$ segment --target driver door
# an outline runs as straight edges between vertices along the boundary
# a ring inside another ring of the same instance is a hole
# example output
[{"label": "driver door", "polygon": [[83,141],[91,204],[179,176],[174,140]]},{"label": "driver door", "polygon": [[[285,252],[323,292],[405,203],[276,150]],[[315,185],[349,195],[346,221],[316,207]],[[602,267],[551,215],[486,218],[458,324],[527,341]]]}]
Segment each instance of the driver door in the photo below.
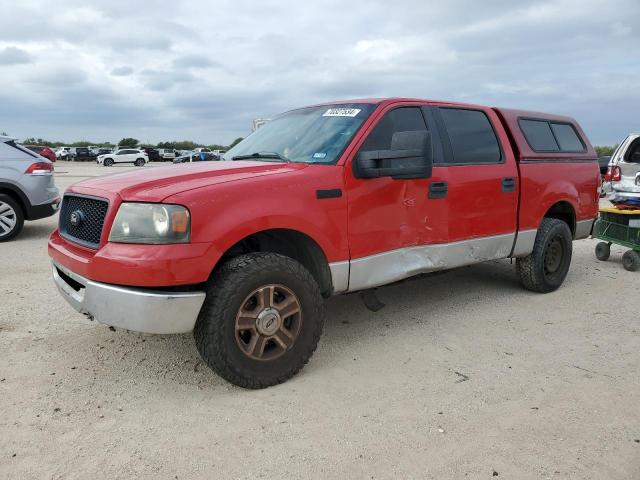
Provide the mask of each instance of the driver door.
[{"label": "driver door", "polygon": [[[355,154],[345,171],[345,182],[348,194],[348,223],[351,264],[349,290],[368,288],[406,277],[406,265],[395,261],[395,255],[401,255],[411,247],[425,244],[447,242],[447,211],[444,204],[445,199],[432,200],[428,198],[429,185],[433,182],[438,182],[441,169],[434,169],[432,178],[410,179],[394,179],[387,177],[360,179],[355,177],[352,166]],[[425,115],[419,105],[393,106],[386,110],[365,137],[357,152],[380,150],[393,150],[393,140],[397,133],[428,131],[435,133],[436,129]],[[440,154],[438,145],[434,144],[434,156]],[[432,139],[438,136],[431,134]]]}]

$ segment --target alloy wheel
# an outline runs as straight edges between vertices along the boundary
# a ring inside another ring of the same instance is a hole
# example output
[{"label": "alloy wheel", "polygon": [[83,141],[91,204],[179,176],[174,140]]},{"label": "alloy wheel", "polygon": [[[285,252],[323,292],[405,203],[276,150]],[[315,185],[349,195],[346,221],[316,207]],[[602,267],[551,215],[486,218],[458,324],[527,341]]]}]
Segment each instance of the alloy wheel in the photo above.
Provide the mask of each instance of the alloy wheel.
[{"label": "alloy wheel", "polygon": [[271,284],[257,288],[246,297],[237,313],[235,323],[235,334],[237,343],[241,351],[251,359],[263,361],[276,359],[292,348],[296,341],[302,325],[302,310],[300,302],[296,295],[289,289],[282,285]]},{"label": "alloy wheel", "polygon": [[0,201],[0,237],[10,234],[13,230],[17,222],[17,216],[15,210],[8,204],[4,202]]}]

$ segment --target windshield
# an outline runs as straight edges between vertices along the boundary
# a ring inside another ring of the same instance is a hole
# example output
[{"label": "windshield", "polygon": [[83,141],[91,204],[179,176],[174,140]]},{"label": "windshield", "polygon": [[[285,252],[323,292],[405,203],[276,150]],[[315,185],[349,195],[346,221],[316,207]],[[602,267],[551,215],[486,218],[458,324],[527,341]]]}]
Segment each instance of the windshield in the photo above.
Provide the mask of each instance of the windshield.
[{"label": "windshield", "polygon": [[373,104],[338,104],[304,108],[285,113],[275,118],[257,130],[237,145],[224,154],[223,160],[243,159],[245,156],[264,161],[285,161],[322,164],[331,164],[335,163],[355,134],[377,105]]}]

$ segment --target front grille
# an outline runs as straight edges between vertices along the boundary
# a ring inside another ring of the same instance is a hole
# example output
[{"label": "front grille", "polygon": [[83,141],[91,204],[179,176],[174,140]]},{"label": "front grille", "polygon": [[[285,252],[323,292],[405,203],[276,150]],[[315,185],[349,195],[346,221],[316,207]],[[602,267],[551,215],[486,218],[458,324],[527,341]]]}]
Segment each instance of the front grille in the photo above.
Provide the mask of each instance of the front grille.
[{"label": "front grille", "polygon": [[108,201],[105,199],[75,195],[65,195],[60,210],[59,229],[62,236],[76,243],[93,248],[97,248],[100,242],[104,221],[108,208]]}]

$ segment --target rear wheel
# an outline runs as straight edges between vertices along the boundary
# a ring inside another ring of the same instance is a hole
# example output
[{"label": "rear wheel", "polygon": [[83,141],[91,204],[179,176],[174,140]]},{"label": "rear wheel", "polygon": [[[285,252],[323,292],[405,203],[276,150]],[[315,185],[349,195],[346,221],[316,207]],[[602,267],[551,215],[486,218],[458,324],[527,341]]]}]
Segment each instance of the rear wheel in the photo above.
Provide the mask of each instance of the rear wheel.
[{"label": "rear wheel", "polygon": [[103,161],[103,165],[106,167],[109,167],[113,165],[114,164],[114,160],[110,158],[108,158]]},{"label": "rear wheel", "polygon": [[572,234],[567,224],[560,220],[552,218],[544,218],[538,229],[532,253],[526,257],[516,259],[516,269],[522,285],[527,289],[541,293],[546,293],[556,290],[563,282],[569,270],[572,254]]},{"label": "rear wheel", "polygon": [[631,272],[637,271],[640,267],[640,253],[633,250],[627,250],[623,255],[622,259],[623,267],[628,271],[633,271]]},{"label": "rear wheel", "polygon": [[145,162],[143,158],[139,158],[135,160],[134,165],[138,167],[144,166],[145,164]]},{"label": "rear wheel", "polygon": [[596,245],[595,252],[596,258],[601,261],[605,261],[609,259],[610,255],[610,244],[606,242],[600,242]]},{"label": "rear wheel", "polygon": [[22,230],[24,223],[24,215],[21,207],[14,199],[6,195],[0,194],[0,242],[8,241],[16,237]]},{"label": "rear wheel", "polygon": [[258,389],[282,383],[297,373],[308,361],[315,350],[322,331],[324,307],[318,284],[308,270],[291,258],[273,253],[253,253],[239,256],[227,262],[216,272],[207,290],[207,296],[198,318],[194,332],[197,347],[202,357],[212,370],[231,383],[245,388]]}]

